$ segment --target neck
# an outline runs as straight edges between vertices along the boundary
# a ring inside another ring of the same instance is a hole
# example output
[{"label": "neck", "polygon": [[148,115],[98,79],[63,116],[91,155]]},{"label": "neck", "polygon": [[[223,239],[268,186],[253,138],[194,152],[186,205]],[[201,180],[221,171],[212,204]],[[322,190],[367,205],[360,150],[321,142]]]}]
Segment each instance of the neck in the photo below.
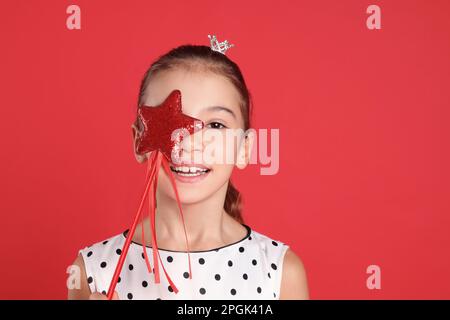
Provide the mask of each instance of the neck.
[{"label": "neck", "polygon": [[[223,206],[228,184],[226,184],[210,197],[199,202],[191,203],[182,203],[181,208],[183,212],[184,223],[186,230],[186,234],[191,248],[197,244],[209,243],[213,246],[225,242],[224,238],[229,234],[228,225],[230,225],[229,220],[233,220],[225,211]],[[186,242],[185,233],[180,211],[176,200],[164,194],[157,192],[156,196],[157,204],[155,215],[158,246],[162,248],[170,248],[174,250],[186,250]],[[150,229],[149,217],[147,215],[144,220],[145,240],[147,245],[152,243],[151,238],[152,233]],[[139,224],[136,229],[135,237],[141,241],[141,224]]]}]

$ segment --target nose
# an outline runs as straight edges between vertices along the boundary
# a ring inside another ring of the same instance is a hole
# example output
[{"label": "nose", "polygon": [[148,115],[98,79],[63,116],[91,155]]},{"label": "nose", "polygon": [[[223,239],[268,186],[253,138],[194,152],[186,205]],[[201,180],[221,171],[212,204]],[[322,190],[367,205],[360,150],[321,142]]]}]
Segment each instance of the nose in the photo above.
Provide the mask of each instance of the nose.
[{"label": "nose", "polygon": [[180,143],[180,157],[183,161],[183,159],[187,160],[194,161],[194,155],[197,154],[199,155],[197,156],[201,156],[204,147],[203,142],[202,136],[203,134],[203,130],[198,130],[198,131],[194,133],[189,135],[188,137],[184,137]]}]

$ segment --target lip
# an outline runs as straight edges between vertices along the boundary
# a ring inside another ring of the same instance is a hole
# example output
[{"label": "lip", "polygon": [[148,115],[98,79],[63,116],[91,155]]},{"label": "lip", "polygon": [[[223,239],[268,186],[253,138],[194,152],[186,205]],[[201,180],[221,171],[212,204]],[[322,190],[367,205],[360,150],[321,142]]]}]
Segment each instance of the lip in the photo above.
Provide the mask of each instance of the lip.
[{"label": "lip", "polygon": [[201,164],[197,164],[186,162],[180,162],[182,163],[175,164],[171,163],[169,167],[180,167],[184,166],[195,167],[203,169],[207,169],[210,171],[194,176],[183,176],[178,174],[178,173],[171,170],[171,172],[175,178],[177,180],[183,183],[195,183],[199,182],[203,180],[210,174],[211,170],[210,168]]},{"label": "lip", "polygon": [[181,162],[176,164],[174,163],[170,163],[170,166],[173,167],[184,167],[182,166],[197,167],[203,169],[210,169],[210,168],[204,165],[200,164],[198,164],[190,162],[183,161]]}]

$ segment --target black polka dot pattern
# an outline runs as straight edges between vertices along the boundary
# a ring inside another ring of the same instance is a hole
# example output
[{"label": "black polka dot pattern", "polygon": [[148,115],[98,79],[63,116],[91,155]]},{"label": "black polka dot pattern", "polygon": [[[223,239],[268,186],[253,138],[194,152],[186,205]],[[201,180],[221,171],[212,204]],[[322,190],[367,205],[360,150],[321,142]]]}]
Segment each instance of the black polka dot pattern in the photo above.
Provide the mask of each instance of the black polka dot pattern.
[{"label": "black polka dot pattern", "polygon": [[[199,299],[278,299],[282,258],[287,246],[280,242],[253,231],[253,233],[240,241],[215,249],[199,251],[191,251],[192,271],[191,275],[186,252],[160,249],[158,258],[160,283],[155,283],[154,253],[152,247],[147,247],[148,261],[153,272],[149,272],[142,246],[136,242],[132,242],[129,248],[115,289],[123,299],[134,300]],[[92,291],[95,289],[105,295],[108,291],[102,290],[109,287],[111,278],[105,275],[112,275],[123,252],[124,243],[127,233],[123,233],[92,245],[83,249],[84,261],[86,265],[87,281]],[[163,266],[178,290],[175,296],[174,289],[166,277]]]}]

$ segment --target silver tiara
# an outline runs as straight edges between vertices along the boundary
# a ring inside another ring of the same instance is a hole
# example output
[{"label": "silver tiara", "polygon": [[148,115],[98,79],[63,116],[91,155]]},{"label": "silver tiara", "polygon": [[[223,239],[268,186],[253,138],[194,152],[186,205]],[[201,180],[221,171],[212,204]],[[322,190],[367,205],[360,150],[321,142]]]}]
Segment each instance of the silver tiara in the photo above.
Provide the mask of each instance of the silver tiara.
[{"label": "silver tiara", "polygon": [[229,44],[227,40],[224,41],[219,43],[215,35],[208,35],[208,37],[210,40],[210,46],[212,50],[219,52],[225,55],[225,52],[230,48],[234,46],[234,44]]}]

